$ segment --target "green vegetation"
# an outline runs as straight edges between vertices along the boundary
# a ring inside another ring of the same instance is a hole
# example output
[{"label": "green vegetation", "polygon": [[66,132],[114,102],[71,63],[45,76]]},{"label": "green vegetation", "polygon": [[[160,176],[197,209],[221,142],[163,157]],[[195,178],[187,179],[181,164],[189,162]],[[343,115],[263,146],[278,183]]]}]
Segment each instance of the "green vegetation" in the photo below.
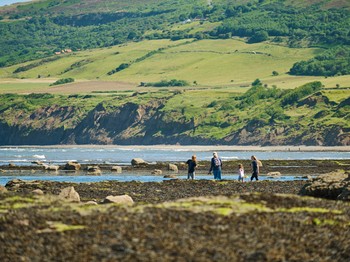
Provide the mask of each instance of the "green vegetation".
[{"label": "green vegetation", "polygon": [[[274,87],[265,87],[263,83],[252,87],[242,94],[228,91],[224,88],[212,89],[193,89],[185,88],[181,91],[176,90],[158,89],[158,91],[133,93],[128,91],[108,94],[72,95],[34,94],[26,95],[6,94],[0,95],[2,103],[0,108],[2,123],[11,126],[21,126],[35,130],[53,130],[62,128],[68,132],[73,130],[77,125],[85,122],[89,114],[100,112],[106,117],[125,108],[131,108],[129,114],[136,111],[139,106],[148,112],[147,117],[156,118],[157,122],[140,121],[127,127],[130,138],[143,134],[147,130],[147,139],[169,139],[174,136],[191,138],[197,141],[217,141],[221,143],[230,139],[236,139],[234,143],[240,143],[238,135],[243,132],[250,132],[254,134],[245,143],[267,143],[271,141],[269,137],[278,131],[277,143],[284,144],[298,142],[306,145],[315,143],[313,139],[326,133],[335,133],[334,129],[341,130],[345,135],[350,129],[350,108],[348,104],[349,91],[334,89],[323,90],[321,82],[312,82],[292,90],[284,90]],[[99,124],[100,128],[112,128]]]},{"label": "green vegetation", "polygon": [[71,83],[75,81],[73,78],[62,78],[64,79],[60,79],[51,84],[50,86],[60,85],[68,83]]},{"label": "green vegetation", "polygon": [[306,75],[325,76],[346,75],[350,75],[350,47],[344,47],[338,47],[330,49],[326,51],[312,59],[305,61],[298,62],[294,64],[290,71],[291,74],[296,75]]},{"label": "green vegetation", "polygon": [[291,91],[287,94],[285,96],[282,100],[282,102],[281,100],[282,106],[291,105],[295,104],[296,103],[302,98],[307,96],[321,89],[322,85],[322,83],[320,82],[312,82],[314,83],[309,83],[295,89]]},{"label": "green vegetation", "polygon": [[159,82],[150,83],[146,83],[145,86],[162,87],[168,87],[185,86],[189,86],[189,83],[187,81],[181,80],[179,80],[173,79],[169,81],[163,80]]},{"label": "green vegetation", "polygon": [[141,41],[145,39],[170,39],[174,41],[182,39],[225,39],[237,36],[247,38],[249,43],[256,43],[268,40],[278,44],[287,45],[291,47],[332,46],[345,46],[349,44],[349,3],[345,1],[324,1],[318,0],[310,2],[288,0],[284,1],[271,0],[267,1],[254,0],[242,1],[219,0],[209,3],[205,0],[181,1],[171,0],[167,1],[141,0],[126,1],[89,1],[85,4],[72,0],[61,1],[46,0],[21,5],[14,9],[4,9],[1,14],[0,30],[1,34],[0,67],[8,66],[28,61],[51,56],[58,51],[71,50],[75,51],[95,48],[115,46],[130,41]]}]

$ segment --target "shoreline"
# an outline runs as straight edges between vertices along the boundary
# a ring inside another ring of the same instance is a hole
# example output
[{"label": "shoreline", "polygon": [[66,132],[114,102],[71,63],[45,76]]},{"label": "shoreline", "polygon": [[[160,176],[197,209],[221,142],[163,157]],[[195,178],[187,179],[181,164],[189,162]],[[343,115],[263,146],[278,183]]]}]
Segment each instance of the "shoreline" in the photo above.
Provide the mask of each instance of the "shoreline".
[{"label": "shoreline", "polygon": [[350,146],[283,146],[246,146],[212,145],[146,145],[98,145],[94,144],[84,145],[63,145],[58,145],[5,145],[0,146],[0,150],[2,148],[97,148],[110,148],[131,149],[168,150],[198,151],[202,152],[211,151],[233,151],[266,152],[270,151],[273,152],[346,152],[350,152]]}]

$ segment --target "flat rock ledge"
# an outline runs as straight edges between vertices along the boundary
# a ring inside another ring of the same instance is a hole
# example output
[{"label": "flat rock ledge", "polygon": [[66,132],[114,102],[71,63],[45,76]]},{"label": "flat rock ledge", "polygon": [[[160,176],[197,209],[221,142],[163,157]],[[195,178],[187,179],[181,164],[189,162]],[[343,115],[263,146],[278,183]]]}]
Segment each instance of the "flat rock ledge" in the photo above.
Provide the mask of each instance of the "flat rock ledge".
[{"label": "flat rock ledge", "polygon": [[341,171],[333,172],[321,175],[313,179],[308,183],[307,183],[300,192],[304,195],[329,199],[338,200],[350,201],[350,173],[348,170],[347,172]]}]

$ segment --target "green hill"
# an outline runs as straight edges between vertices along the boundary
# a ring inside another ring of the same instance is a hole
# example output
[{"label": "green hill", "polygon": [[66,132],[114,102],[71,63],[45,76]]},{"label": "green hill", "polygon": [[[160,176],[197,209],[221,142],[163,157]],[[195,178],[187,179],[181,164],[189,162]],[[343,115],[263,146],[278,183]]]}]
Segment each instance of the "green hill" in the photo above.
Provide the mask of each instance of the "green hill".
[{"label": "green hill", "polygon": [[350,137],[349,115],[350,21],[349,1],[245,0],[236,1],[222,0],[111,1],[103,0],[77,1],[38,0],[33,2],[0,8],[0,127],[0,144],[59,144],[63,143],[134,144],[169,144],[292,145],[349,145]]},{"label": "green hill", "polygon": [[224,89],[216,89],[160,90],[156,92],[117,92],[107,95],[94,94],[86,95],[63,95],[41,94],[20,95],[8,94],[0,95],[2,103],[0,107],[0,145],[33,144],[43,145],[72,143],[83,144],[213,144],[238,145],[349,145],[350,137],[350,126],[349,91],[344,89],[324,90],[320,82],[313,82],[292,90],[283,90],[276,88],[266,88],[259,84],[240,94]]},{"label": "green hill", "polygon": [[[212,1],[203,0],[181,1],[170,0],[164,1],[109,1],[105,0],[95,1],[84,1],[70,0],[64,1],[44,0],[12,7],[0,7],[0,31],[1,35],[0,66],[7,66],[30,60],[51,56],[55,52],[67,49],[76,50],[112,46],[131,41],[139,41],[145,39],[170,39],[175,40],[192,38],[201,39],[205,38],[218,39],[229,38],[233,36],[244,37],[251,43],[269,40],[292,47],[349,45],[349,1],[277,1],[259,0],[237,1],[222,0]],[[195,27],[177,26],[194,21],[199,22]]]}]

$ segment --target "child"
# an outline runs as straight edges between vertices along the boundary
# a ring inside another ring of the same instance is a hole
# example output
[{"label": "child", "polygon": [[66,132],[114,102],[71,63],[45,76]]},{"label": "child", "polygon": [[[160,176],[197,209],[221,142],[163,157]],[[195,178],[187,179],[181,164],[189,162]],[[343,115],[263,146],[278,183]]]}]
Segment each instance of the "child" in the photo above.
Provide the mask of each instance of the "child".
[{"label": "child", "polygon": [[238,165],[239,169],[239,172],[238,181],[240,181],[244,182],[244,169],[242,164],[240,164]]}]

